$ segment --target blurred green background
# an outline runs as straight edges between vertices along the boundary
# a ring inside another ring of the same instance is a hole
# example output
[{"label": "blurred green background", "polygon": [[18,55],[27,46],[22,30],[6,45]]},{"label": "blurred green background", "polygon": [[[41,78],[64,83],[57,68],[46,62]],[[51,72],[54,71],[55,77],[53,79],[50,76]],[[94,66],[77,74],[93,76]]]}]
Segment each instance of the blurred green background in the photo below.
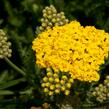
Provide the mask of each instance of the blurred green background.
[{"label": "blurred green background", "polygon": [[42,16],[42,10],[43,10],[45,6],[50,6],[48,5],[53,4],[59,12],[61,11],[65,12],[66,17],[70,20],[74,20],[75,19],[79,21],[83,26],[88,25],[92,25],[96,27],[96,28],[103,29],[108,32],[109,32],[109,0],[57,0],[0,0],[0,28],[4,30],[7,34],[9,41],[11,41],[12,45],[12,56],[10,60],[23,70],[26,72],[26,76],[21,75],[9,66],[8,65],[4,60],[0,60],[0,109],[30,109],[30,107],[34,105],[36,106],[40,105],[43,101],[44,97],[42,97],[40,90],[40,84],[38,75],[40,71],[39,70],[35,65],[35,61],[34,54],[31,48],[33,39],[36,37],[35,34],[36,26],[37,28],[40,24],[40,19]]}]

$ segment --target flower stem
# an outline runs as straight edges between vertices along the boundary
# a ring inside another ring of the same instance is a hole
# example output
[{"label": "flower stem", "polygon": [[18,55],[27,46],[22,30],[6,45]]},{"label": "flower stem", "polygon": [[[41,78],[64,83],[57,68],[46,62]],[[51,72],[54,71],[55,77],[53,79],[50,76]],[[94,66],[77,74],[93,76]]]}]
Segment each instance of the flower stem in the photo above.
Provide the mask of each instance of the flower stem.
[{"label": "flower stem", "polygon": [[11,67],[24,76],[27,74],[21,69],[12,62],[6,57],[4,59]]}]

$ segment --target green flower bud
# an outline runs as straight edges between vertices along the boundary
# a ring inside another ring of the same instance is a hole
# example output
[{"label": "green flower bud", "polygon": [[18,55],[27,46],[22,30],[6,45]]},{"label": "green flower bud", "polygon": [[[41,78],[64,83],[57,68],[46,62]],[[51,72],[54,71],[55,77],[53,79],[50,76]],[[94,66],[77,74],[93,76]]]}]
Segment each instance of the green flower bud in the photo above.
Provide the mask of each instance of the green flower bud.
[{"label": "green flower bud", "polygon": [[46,27],[48,25],[46,23],[42,23],[42,27]]},{"label": "green flower bud", "polygon": [[46,87],[50,87],[51,84],[48,82],[46,83],[45,84]]},{"label": "green flower bud", "polygon": [[104,100],[99,97],[97,97],[96,100],[102,103],[103,101]]},{"label": "green flower bud", "polygon": [[65,16],[63,15],[62,14],[61,19],[65,19]]},{"label": "green flower bud", "polygon": [[54,82],[55,81],[57,83],[59,83],[60,79],[59,81],[59,78],[55,78]]},{"label": "green flower bud", "polygon": [[52,72],[47,72],[47,76],[49,77],[53,76]]},{"label": "green flower bud", "polygon": [[109,98],[109,93],[107,93],[107,97]]},{"label": "green flower bud", "polygon": [[47,10],[51,9],[47,6],[45,8],[45,10],[49,11]]},{"label": "green flower bud", "polygon": [[106,80],[109,80],[109,76],[106,76]]},{"label": "green flower bud", "polygon": [[6,43],[8,44],[6,45],[11,46],[11,43],[9,42]]},{"label": "green flower bud", "polygon": [[61,17],[63,15],[64,17],[64,12],[60,12]]},{"label": "green flower bud", "polygon": [[99,91],[97,91],[96,94],[99,95],[102,93]]},{"label": "green flower bud", "polygon": [[63,86],[65,84],[65,80],[61,80],[60,82]]},{"label": "green flower bud", "polygon": [[107,83],[106,86],[109,87],[109,83]]},{"label": "green flower bud", "polygon": [[11,43],[7,41],[7,38],[3,30],[0,29],[0,59],[3,59],[5,57],[11,57],[12,50],[10,49]]},{"label": "green flower bud", "polygon": [[52,15],[48,15],[47,17],[48,19],[52,19]]},{"label": "green flower bud", "polygon": [[106,93],[107,91],[107,89],[105,85],[103,88],[103,92]]},{"label": "green flower bud", "polygon": [[53,9],[56,8],[52,5],[50,5],[51,10],[53,7]]},{"label": "green flower bud", "polygon": [[61,86],[59,83],[55,85],[56,88],[60,88]]},{"label": "green flower bud", "polygon": [[44,12],[43,17],[45,17],[46,19],[47,15],[46,12],[45,14]]},{"label": "green flower bud", "polygon": [[50,15],[51,13],[52,15],[52,11],[50,10],[46,12]]},{"label": "green flower bud", "polygon": [[60,26],[64,25],[64,24],[61,20],[59,23]]},{"label": "green flower bud", "polygon": [[55,89],[55,93],[58,93],[56,94],[60,93],[60,89]]},{"label": "green flower bud", "polygon": [[63,75],[62,78],[63,80],[67,80],[68,79],[66,75]]},{"label": "green flower bud", "polygon": [[48,26],[52,26],[52,25],[51,21],[49,24],[48,22]]},{"label": "green flower bud", "polygon": [[52,15],[54,19],[55,18],[58,16],[55,14]]},{"label": "green flower bud", "polygon": [[51,76],[49,79],[49,82],[53,82],[54,80]]},{"label": "green flower bud", "polygon": [[46,13],[46,9],[43,9],[42,13],[43,11],[43,14]]},{"label": "green flower bud", "polygon": [[44,82],[47,82],[48,80],[47,76],[46,78],[45,76],[43,79]]},{"label": "green flower bud", "polygon": [[45,23],[49,23],[49,20],[47,19],[44,20]]},{"label": "green flower bud", "polygon": [[104,92],[102,91],[104,90],[102,86],[99,90],[100,92]]},{"label": "green flower bud", "polygon": [[40,31],[43,31],[44,29],[41,25],[39,28]]},{"label": "green flower bud", "polygon": [[58,12],[57,16],[60,20],[61,17],[61,14],[59,13]]},{"label": "green flower bud", "polygon": [[63,91],[65,91],[66,87],[65,89],[65,86],[62,86],[61,89]]},{"label": "green flower bud", "polygon": [[49,26],[47,26],[46,29],[51,29],[51,27]]},{"label": "green flower bud", "polygon": [[42,17],[41,22],[44,22],[46,20],[43,18]]},{"label": "green flower bud", "polygon": [[98,91],[99,91],[99,87],[96,87],[95,90]]},{"label": "green flower bud", "polygon": [[52,75],[56,78],[59,76],[57,75],[59,74],[55,73]]},{"label": "green flower bud", "polygon": [[65,95],[69,95],[70,93],[70,91],[69,90],[65,90],[64,94],[65,92]]},{"label": "green flower bud", "polygon": [[58,22],[61,20],[58,18],[55,20]]},{"label": "green flower bud", "polygon": [[46,68],[47,73],[48,72],[52,72],[51,68]]},{"label": "green flower bud", "polygon": [[71,83],[66,83],[66,87],[68,88],[71,88]]},{"label": "green flower bud", "polygon": [[41,86],[44,87],[46,86],[45,83],[42,83]]},{"label": "green flower bud", "polygon": [[101,84],[99,84],[99,88],[103,88],[103,85]]},{"label": "green flower bud", "polygon": [[73,81],[73,78],[70,78],[69,81],[71,83],[73,83],[74,79]]},{"label": "green flower bud", "polygon": [[68,23],[70,21],[67,19],[65,19],[65,23]]},{"label": "green flower bud", "polygon": [[4,58],[3,55],[0,55],[0,59],[3,59]]},{"label": "green flower bud", "polygon": [[48,88],[44,88],[44,92],[46,93],[49,92]]},{"label": "green flower bud", "polygon": [[53,91],[49,91],[48,95],[49,93],[49,96],[51,96],[55,93]]},{"label": "green flower bud", "polygon": [[55,88],[54,84],[53,86],[52,84],[50,87],[50,90],[54,90]]},{"label": "green flower bud", "polygon": [[92,91],[92,95],[95,96],[98,94],[94,91],[93,93]]},{"label": "green flower bud", "polygon": [[56,19],[54,17],[52,20],[53,23],[56,23]]}]

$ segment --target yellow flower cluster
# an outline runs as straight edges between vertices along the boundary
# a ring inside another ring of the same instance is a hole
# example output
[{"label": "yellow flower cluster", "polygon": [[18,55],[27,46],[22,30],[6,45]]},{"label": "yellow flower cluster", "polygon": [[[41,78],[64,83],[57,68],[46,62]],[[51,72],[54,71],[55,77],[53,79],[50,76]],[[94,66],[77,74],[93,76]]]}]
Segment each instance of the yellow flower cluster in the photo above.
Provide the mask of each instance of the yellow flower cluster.
[{"label": "yellow flower cluster", "polygon": [[48,29],[47,31],[43,32],[40,34],[38,36],[33,42],[33,44],[32,48],[36,53],[36,64],[38,64],[41,68],[45,68],[52,67],[55,72],[61,71],[62,72],[70,73],[74,79],[77,79],[83,81],[90,81],[88,82],[94,81],[98,81],[100,77],[98,73],[99,68],[99,64],[100,65],[104,63],[104,58],[108,56],[109,46],[109,34],[107,33],[103,30],[96,29],[96,28],[92,26],[88,26],[84,27],[80,25],[80,23],[76,21],[73,21],[63,26],[56,26],[52,29]]}]

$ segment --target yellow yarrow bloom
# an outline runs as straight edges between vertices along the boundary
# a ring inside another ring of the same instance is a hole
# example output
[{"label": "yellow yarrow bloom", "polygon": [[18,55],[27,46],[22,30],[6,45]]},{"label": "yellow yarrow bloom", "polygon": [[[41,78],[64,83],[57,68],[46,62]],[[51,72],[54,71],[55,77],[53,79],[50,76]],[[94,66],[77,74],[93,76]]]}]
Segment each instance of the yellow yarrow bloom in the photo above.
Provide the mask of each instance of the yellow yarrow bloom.
[{"label": "yellow yarrow bloom", "polygon": [[55,73],[59,71],[68,73],[69,72],[74,79],[77,79],[83,81],[90,81],[88,82],[94,81],[98,81],[100,77],[98,73],[99,69],[99,66],[104,63],[104,57],[106,57],[108,56],[109,46],[109,34],[107,33],[103,30],[96,29],[94,26],[88,26],[84,27],[80,25],[80,23],[76,21],[73,21],[63,26],[56,26],[52,29],[48,29],[47,31],[43,32],[40,34],[38,36],[33,42],[33,44],[32,48],[36,53],[36,64],[38,64],[41,68],[45,68],[52,67]]}]

